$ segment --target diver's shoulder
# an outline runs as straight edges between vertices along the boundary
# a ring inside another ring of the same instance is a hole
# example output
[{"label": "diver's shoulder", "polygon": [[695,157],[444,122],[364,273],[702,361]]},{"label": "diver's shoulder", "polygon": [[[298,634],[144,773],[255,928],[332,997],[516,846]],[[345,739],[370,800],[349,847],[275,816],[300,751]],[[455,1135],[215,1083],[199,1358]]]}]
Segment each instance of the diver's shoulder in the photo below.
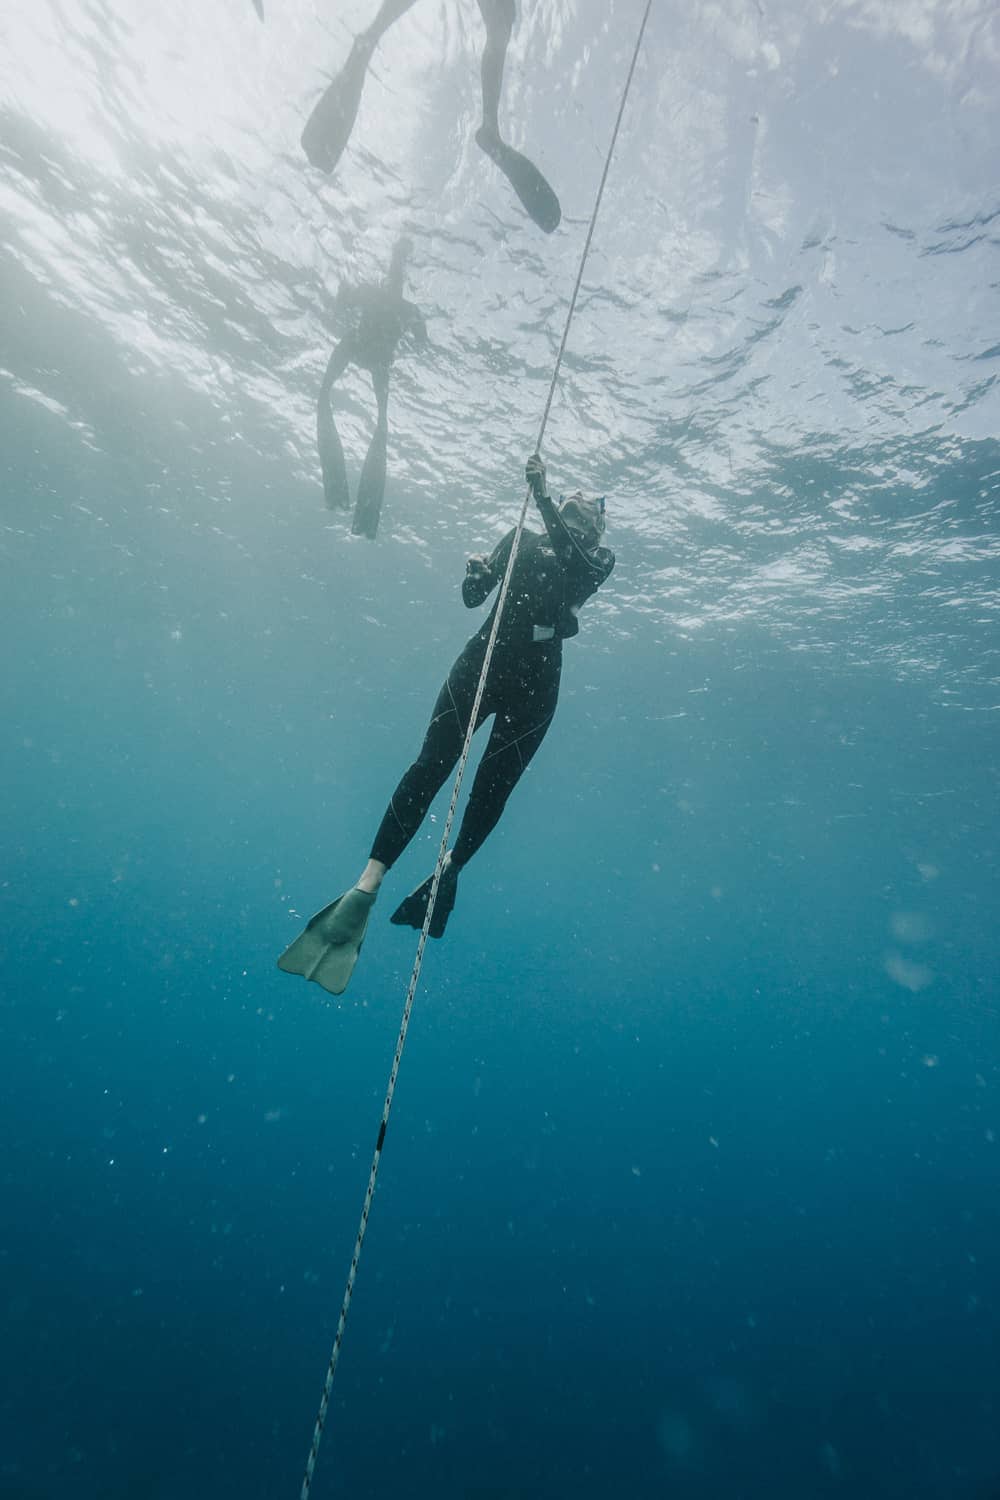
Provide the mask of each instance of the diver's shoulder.
[{"label": "diver's shoulder", "polygon": [[[538,532],[525,525],[521,531],[519,549],[525,556],[537,550],[552,552],[551,544],[547,534]],[[513,537],[516,527],[508,534]]]}]

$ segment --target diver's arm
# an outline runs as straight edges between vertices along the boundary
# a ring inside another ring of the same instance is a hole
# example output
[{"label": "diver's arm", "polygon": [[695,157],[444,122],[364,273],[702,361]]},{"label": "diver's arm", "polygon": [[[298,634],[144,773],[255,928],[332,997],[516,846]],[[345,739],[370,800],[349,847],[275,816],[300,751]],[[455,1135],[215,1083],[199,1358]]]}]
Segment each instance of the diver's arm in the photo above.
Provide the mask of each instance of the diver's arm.
[{"label": "diver's arm", "polygon": [[576,551],[580,551],[547,490],[545,466],[539,454],[531,454],[526,464],[525,475],[537,507],[540,513],[556,557],[565,567]]},{"label": "diver's arm", "polygon": [[404,299],[402,304],[406,321],[406,329],[409,333],[415,346],[419,349],[427,348],[429,341],[425,318],[416,305]]},{"label": "diver's arm", "polygon": [[564,564],[569,561],[575,549],[572,538],[550,494],[536,494],[534,498],[556,556]]},{"label": "diver's arm", "polygon": [[474,608],[482,604],[498,583],[505,573],[514,537],[514,530],[510,530],[488,557],[474,556],[469,559],[465,577],[462,583],[462,598],[467,608]]}]

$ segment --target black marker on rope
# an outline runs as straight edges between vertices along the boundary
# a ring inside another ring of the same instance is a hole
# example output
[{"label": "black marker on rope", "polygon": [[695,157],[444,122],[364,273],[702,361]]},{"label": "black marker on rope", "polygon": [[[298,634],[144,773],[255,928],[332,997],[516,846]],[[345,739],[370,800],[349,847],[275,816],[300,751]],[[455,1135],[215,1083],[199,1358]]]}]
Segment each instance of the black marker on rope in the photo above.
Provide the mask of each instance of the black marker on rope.
[{"label": "black marker on rope", "polygon": [[[530,486],[526,491],[517,524],[458,765],[428,901],[404,1004],[378,1135],[336,1331],[324,1383],[299,1500],[309,1500],[317,1456],[326,1421],[330,1397],[369,1216],[398,1073],[452,827],[468,757],[531,496]],[[653,0],[647,0],[595,201],[538,434],[536,451],[540,452],[574,312],[617,139]]]}]

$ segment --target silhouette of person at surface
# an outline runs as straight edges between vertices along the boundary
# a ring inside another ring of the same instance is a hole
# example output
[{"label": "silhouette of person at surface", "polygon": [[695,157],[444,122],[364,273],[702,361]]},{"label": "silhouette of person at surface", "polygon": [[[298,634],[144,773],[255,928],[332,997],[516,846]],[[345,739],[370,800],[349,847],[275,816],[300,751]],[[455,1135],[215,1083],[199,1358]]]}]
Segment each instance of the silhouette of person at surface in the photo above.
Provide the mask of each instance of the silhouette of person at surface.
[{"label": "silhouette of person at surface", "polygon": [[[475,136],[477,143],[506,176],[531,219],[546,233],[556,230],[561,218],[561,209],[554,191],[533,163],[502,140],[499,129],[499,107],[506,54],[515,18],[515,0],[476,0],[488,31],[481,64],[482,102],[482,123]],[[344,66],[315,105],[302,133],[301,144],[311,164],[329,175],[334,170],[348,142],[355,123],[369,63],[383,34],[415,4],[417,0],[384,0],[370,27],[356,38]]]},{"label": "silhouette of person at surface", "polygon": [[326,502],[330,509],[350,509],[351,498],[343,450],[333,417],[331,397],[334,385],[351,363],[369,372],[377,404],[376,425],[359,480],[352,524],[353,533],[375,539],[379,522],[386,480],[387,416],[390,370],[399,341],[409,333],[420,348],[427,344],[426,323],[418,308],[402,296],[405,264],[412,245],[403,238],[394,246],[388,275],[380,285],[343,283],[337,291],[336,306],[345,315],[348,330],[332,350],[321,385],[317,410],[317,438]]}]

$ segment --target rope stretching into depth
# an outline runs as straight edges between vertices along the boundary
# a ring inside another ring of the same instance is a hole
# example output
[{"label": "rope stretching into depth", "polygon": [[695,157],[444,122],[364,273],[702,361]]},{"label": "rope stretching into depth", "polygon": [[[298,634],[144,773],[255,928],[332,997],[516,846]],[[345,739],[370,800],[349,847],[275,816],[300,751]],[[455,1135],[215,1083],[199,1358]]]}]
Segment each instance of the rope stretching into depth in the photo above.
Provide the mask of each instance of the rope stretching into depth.
[{"label": "rope stretching into depth", "polygon": [[[516,528],[459,761],[407,992],[383,1106],[382,1116],[343,1298],[302,1485],[300,1500],[309,1500],[313,1474],[327,1416],[328,1407],[373,1198],[384,1141],[413,1004],[459,796],[526,517],[531,490],[527,488]],[[599,211],[653,0],[647,0],[592,212],[536,442],[536,451],[540,452]]]}]

